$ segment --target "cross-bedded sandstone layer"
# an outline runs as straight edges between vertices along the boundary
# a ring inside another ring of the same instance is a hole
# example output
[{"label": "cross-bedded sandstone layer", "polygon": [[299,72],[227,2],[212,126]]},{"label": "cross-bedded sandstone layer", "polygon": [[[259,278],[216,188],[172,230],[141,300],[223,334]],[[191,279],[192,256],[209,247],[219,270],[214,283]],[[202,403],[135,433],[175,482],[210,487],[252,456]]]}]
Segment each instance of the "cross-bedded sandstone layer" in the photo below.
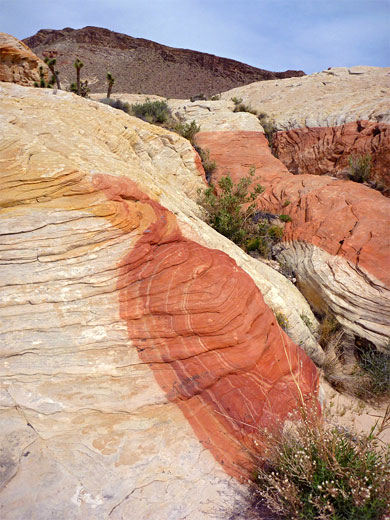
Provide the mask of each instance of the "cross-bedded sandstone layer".
[{"label": "cross-bedded sandstone layer", "polygon": [[365,155],[370,157],[370,174],[367,180],[372,180],[388,194],[390,193],[390,125],[385,123],[378,123],[367,121],[356,121],[341,126],[331,127],[323,127],[301,128],[275,133],[273,137],[273,146],[279,159],[283,162],[290,172],[297,174],[306,174],[340,176],[346,177],[350,171],[350,156],[357,158]]},{"label": "cross-bedded sandstone layer", "polygon": [[25,44],[14,37],[5,33],[0,33],[0,82],[11,82],[26,86],[33,86],[35,82],[40,82],[39,66],[43,66],[46,81],[48,77],[48,69],[45,63],[32,52]]},{"label": "cross-bedded sandstone layer", "polygon": [[[252,279],[229,256],[214,247],[225,249],[252,272],[252,261],[199,220],[196,205],[191,199],[204,183],[193,148],[184,139],[107,107],[67,93],[5,84],[0,86],[1,215],[0,222],[1,287],[0,312],[1,369],[0,398],[1,444],[3,465],[1,497],[2,516],[41,519],[67,514],[67,518],[127,518],[135,515],[140,519],[226,517],[226,507],[233,503],[239,486],[231,477],[244,454],[241,443],[247,442],[255,425],[267,424],[295,409],[297,399],[305,399],[317,391],[317,377],[314,365],[280,329]],[[276,290],[267,279],[268,297],[274,298]],[[289,298],[288,284],[277,289]],[[304,309],[296,296],[296,307]]]}]

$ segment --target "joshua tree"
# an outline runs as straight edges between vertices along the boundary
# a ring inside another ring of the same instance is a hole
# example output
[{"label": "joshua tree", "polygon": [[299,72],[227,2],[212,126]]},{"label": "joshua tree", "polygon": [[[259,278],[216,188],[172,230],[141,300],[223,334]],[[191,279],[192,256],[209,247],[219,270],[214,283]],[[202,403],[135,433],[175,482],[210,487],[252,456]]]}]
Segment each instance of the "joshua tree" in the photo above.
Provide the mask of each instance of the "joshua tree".
[{"label": "joshua tree", "polygon": [[52,78],[51,83],[54,84],[54,80],[56,82],[58,90],[59,89],[61,89],[59,78],[59,72],[55,70],[54,65],[55,67],[56,61],[56,59],[55,58],[51,59],[49,58],[45,58],[45,62],[48,66],[52,74]]},{"label": "joshua tree", "polygon": [[80,95],[81,95],[81,91],[80,72],[81,68],[85,65],[77,58],[75,62],[74,63],[75,69],[76,67],[77,81],[77,94]]},{"label": "joshua tree", "polygon": [[110,98],[111,93],[113,85],[115,81],[111,73],[107,73],[108,88],[107,93],[107,99]]}]

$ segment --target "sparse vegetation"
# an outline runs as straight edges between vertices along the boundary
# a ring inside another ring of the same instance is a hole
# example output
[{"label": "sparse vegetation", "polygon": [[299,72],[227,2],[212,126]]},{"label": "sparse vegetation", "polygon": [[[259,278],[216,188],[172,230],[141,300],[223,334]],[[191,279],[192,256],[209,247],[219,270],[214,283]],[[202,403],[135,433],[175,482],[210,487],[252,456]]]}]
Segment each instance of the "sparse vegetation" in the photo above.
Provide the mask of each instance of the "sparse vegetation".
[{"label": "sparse vegetation", "polygon": [[247,112],[257,116],[257,112],[254,108],[253,110],[249,105],[244,104],[242,98],[233,97],[231,99],[233,102],[235,106],[234,107],[233,112]]},{"label": "sparse vegetation", "polygon": [[236,106],[242,103],[243,101],[243,99],[242,98],[232,97],[231,100]]},{"label": "sparse vegetation", "polygon": [[50,84],[53,85],[56,83],[58,89],[61,89],[59,78],[59,71],[55,70],[56,60],[55,58],[45,58],[45,62],[48,66],[52,74],[51,81],[50,79]]},{"label": "sparse vegetation", "polygon": [[220,233],[234,242],[249,253],[256,253],[265,257],[270,257],[272,253],[272,246],[282,239],[283,227],[278,225],[272,225],[267,219],[262,218],[256,207],[255,200],[265,190],[254,177],[256,171],[252,167],[247,176],[242,178],[236,185],[232,180],[229,173],[218,181],[218,187],[212,185],[200,194],[199,203],[206,209],[206,221]]},{"label": "sparse vegetation", "polygon": [[216,94],[218,95],[214,95],[210,97],[211,102],[212,101],[216,101],[220,100],[220,96],[221,98],[220,94]]},{"label": "sparse vegetation", "polygon": [[281,214],[280,216],[279,214],[279,219],[283,222],[285,223],[290,222],[292,221],[291,216],[286,214]]},{"label": "sparse vegetation", "polygon": [[194,96],[190,97],[190,101],[193,102],[201,100],[207,100],[206,96],[202,93],[198,94]]},{"label": "sparse vegetation", "polygon": [[312,330],[313,324],[310,318],[306,314],[302,313],[301,312],[300,316],[305,325],[310,329],[308,330]]},{"label": "sparse vegetation", "polygon": [[194,138],[196,134],[200,131],[200,127],[194,120],[190,123],[183,123],[181,122],[174,124],[172,129],[182,136],[189,140],[192,145],[194,146]]},{"label": "sparse vegetation", "polygon": [[390,393],[390,344],[388,344],[384,352],[377,350],[373,347],[358,351],[358,361],[361,368],[370,378],[369,390],[373,396],[382,396]]},{"label": "sparse vegetation", "polygon": [[134,104],[130,106],[130,110],[131,114],[149,123],[154,124],[162,124],[167,122],[172,117],[171,112],[168,105],[165,101],[151,101],[148,97],[144,103],[140,103]]},{"label": "sparse vegetation", "polygon": [[320,321],[320,325],[318,331],[318,342],[325,350],[331,342],[333,336],[340,330],[340,326],[338,322],[334,316],[333,316],[329,311],[325,313]]},{"label": "sparse vegetation", "polygon": [[204,150],[198,146],[195,145],[195,148],[199,155],[202,163],[203,169],[204,169],[207,182],[210,184],[211,180],[212,174],[216,169],[217,165],[216,162],[210,159],[210,153],[208,149]]},{"label": "sparse vegetation", "polygon": [[107,99],[109,99],[112,91],[113,86],[115,82],[115,80],[112,75],[111,73],[107,73],[107,76],[106,76],[108,84],[107,97]]},{"label": "sparse vegetation", "polygon": [[277,312],[275,316],[279,325],[283,330],[287,330],[289,322],[288,323],[288,319],[283,312]]},{"label": "sparse vegetation", "polygon": [[[343,428],[328,425],[308,412],[302,414],[302,419],[289,428],[280,429],[275,432],[261,432],[252,452],[254,467],[252,494],[252,510],[257,511],[263,503],[284,518],[294,520],[385,520],[390,513],[390,446],[380,443],[380,435],[390,424],[390,405],[385,414],[368,435],[353,434]],[[263,451],[264,441],[267,448]]]},{"label": "sparse vegetation", "polygon": [[286,207],[291,204],[291,201],[289,200],[287,200],[283,202],[282,206],[283,208]]},{"label": "sparse vegetation", "polygon": [[100,100],[101,103],[106,104],[116,109],[121,110],[128,114],[130,113],[130,106],[127,102],[123,102],[119,99],[114,100],[110,98],[104,98]]},{"label": "sparse vegetation", "polygon": [[349,158],[349,162],[350,174],[351,180],[361,183],[367,182],[369,180],[372,166],[372,159],[370,154],[358,155],[352,154]]},{"label": "sparse vegetation", "polygon": [[74,67],[76,68],[76,87],[77,91],[76,93],[80,96],[82,95],[81,88],[81,68],[85,65],[77,58],[74,63]]},{"label": "sparse vegetation", "polygon": [[259,121],[263,128],[265,133],[265,135],[269,143],[272,152],[275,156],[275,151],[273,145],[273,135],[277,130],[274,120],[269,119],[269,117],[265,112],[261,112],[258,116]]},{"label": "sparse vegetation", "polygon": [[55,81],[53,74],[50,81],[48,82],[46,82],[45,77],[45,73],[43,67],[44,66],[39,66],[39,70],[40,80],[38,84],[38,82],[34,82],[34,87],[39,88],[51,88]]}]

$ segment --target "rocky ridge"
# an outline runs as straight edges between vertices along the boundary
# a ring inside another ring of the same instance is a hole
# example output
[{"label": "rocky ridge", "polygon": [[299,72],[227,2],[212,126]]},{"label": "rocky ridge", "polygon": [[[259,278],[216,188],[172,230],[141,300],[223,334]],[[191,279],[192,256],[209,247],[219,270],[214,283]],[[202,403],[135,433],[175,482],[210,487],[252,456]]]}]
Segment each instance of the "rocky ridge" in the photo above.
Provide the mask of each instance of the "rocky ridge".
[{"label": "rocky ridge", "polygon": [[57,58],[57,64],[64,87],[74,81],[75,75],[73,64],[77,57],[85,64],[82,72],[83,78],[87,79],[92,92],[99,92],[106,89],[106,73],[111,72],[115,78],[115,85],[118,91],[136,93],[157,94],[168,97],[186,99],[201,93],[208,96],[224,90],[256,81],[305,75],[302,71],[271,72],[244,64],[237,61],[187,49],[178,49],[159,44],[155,42],[118,33],[103,28],[93,27],[85,27],[81,29],[66,28],[62,30],[43,29],[33,36],[23,40],[39,57],[51,56]]}]

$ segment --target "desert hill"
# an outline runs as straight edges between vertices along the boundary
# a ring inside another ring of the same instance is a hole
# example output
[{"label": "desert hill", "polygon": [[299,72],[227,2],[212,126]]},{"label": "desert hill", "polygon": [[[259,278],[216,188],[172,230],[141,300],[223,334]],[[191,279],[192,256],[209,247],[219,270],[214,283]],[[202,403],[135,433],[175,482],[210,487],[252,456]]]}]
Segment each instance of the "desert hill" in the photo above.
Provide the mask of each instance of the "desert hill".
[{"label": "desert hill", "polygon": [[304,75],[303,71],[272,72],[247,65],[237,61],[191,50],[168,47],[149,40],[137,38],[96,27],[85,27],[80,29],[65,28],[61,30],[42,29],[36,34],[23,40],[39,57],[43,58],[47,56],[56,57],[60,76],[65,85],[75,80],[74,62],[77,57],[84,63],[83,78],[88,80],[92,92],[100,92],[106,88],[106,73],[111,72],[116,80],[115,90],[120,92],[154,94],[167,97],[188,98],[202,93],[208,96],[257,81],[300,76]]}]

